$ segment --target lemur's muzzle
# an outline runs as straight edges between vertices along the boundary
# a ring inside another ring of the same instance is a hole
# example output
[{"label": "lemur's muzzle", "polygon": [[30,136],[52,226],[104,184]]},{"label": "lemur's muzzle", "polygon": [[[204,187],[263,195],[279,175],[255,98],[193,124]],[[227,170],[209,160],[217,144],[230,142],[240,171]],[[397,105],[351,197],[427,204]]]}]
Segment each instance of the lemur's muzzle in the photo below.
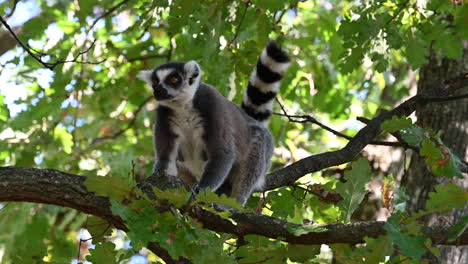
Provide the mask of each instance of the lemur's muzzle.
[{"label": "lemur's muzzle", "polygon": [[159,86],[153,87],[153,94],[156,100],[163,100],[170,99],[174,96],[171,96],[168,92],[162,85],[157,85]]}]

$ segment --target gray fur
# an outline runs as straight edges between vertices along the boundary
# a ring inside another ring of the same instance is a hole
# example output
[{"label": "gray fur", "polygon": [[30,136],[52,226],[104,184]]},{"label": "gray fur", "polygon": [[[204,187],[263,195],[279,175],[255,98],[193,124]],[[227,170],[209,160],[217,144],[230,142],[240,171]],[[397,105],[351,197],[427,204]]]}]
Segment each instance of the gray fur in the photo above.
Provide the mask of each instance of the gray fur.
[{"label": "gray fur", "polygon": [[[256,120],[239,107],[226,99],[214,88],[206,84],[200,83],[201,73],[199,65],[194,60],[186,63],[174,62],[161,65],[151,72],[147,71],[140,72],[139,77],[153,87],[153,92],[160,105],[156,111],[154,139],[157,159],[154,168],[154,172],[162,171],[182,178],[186,183],[194,185],[194,190],[209,188],[214,191],[231,195],[244,205],[253,191],[263,185],[264,177],[270,166],[270,159],[273,153],[273,142],[269,129],[262,125],[266,120]],[[267,66],[271,69],[277,70],[279,64],[272,59]],[[180,81],[173,85],[167,79],[173,75]],[[265,61],[267,51],[263,51],[261,60]],[[288,66],[282,66],[281,73]],[[277,93],[277,83],[273,87]],[[271,105],[270,98],[266,102]],[[262,93],[268,93],[263,89]],[[261,97],[256,100],[261,101]]]}]

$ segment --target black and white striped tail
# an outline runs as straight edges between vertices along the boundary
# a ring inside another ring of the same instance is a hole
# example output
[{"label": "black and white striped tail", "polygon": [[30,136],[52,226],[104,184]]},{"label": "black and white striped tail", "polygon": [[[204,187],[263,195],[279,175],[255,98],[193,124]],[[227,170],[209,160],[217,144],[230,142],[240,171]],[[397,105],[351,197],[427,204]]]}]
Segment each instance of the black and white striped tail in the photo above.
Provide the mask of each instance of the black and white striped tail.
[{"label": "black and white striped tail", "polygon": [[255,68],[251,75],[247,90],[243,97],[242,109],[250,116],[266,126],[272,113],[274,101],[280,87],[280,82],[283,76],[284,71],[289,67],[290,60],[286,52],[281,49],[275,42],[269,42],[265,49],[262,52]]}]

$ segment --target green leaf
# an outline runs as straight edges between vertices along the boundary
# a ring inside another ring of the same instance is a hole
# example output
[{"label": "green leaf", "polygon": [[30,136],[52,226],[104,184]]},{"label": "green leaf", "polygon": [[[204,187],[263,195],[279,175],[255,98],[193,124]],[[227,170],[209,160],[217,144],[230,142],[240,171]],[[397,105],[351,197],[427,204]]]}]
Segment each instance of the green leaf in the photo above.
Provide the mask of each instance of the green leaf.
[{"label": "green leaf", "polygon": [[367,263],[371,264],[378,263],[382,263],[386,260],[384,259],[391,254],[393,250],[391,243],[387,235],[383,235],[376,238],[365,237],[365,245],[359,247],[351,248],[350,245],[344,244],[336,244],[331,246],[334,252],[334,258],[341,263]]},{"label": "green leaf", "polygon": [[429,193],[429,198],[426,204],[427,210],[430,210],[442,212],[450,210],[455,208],[462,209],[468,201],[468,191],[465,189],[460,187],[452,183],[445,185],[439,185],[441,184],[435,186],[435,192]]},{"label": "green leaf", "polygon": [[402,254],[415,260],[419,260],[427,250],[425,246],[426,237],[409,235],[400,231],[400,224],[401,216],[397,214],[393,214],[387,221],[384,226],[384,229],[388,232],[388,236],[393,244],[398,247],[398,248]]},{"label": "green leaf", "polygon": [[[4,96],[0,94],[0,121],[6,121],[8,120],[9,116],[9,111],[5,103],[4,102]],[[1,125],[1,122],[0,123]]]},{"label": "green leaf", "polygon": [[117,263],[115,257],[116,253],[115,249],[115,245],[111,242],[106,242],[98,244],[97,244],[94,249],[89,249],[89,251],[91,255],[86,256],[86,260],[91,262],[94,263],[106,263],[110,264]]},{"label": "green leaf", "polygon": [[343,58],[340,64],[339,65],[340,70],[344,73],[350,73],[362,64],[362,60],[364,59],[364,52],[365,52],[362,47],[355,47],[351,49],[351,53],[347,56],[343,56]]},{"label": "green leaf", "polygon": [[15,239],[15,254],[11,259],[16,263],[21,264],[36,263],[40,261],[43,257],[47,255],[47,246],[44,242],[47,235],[49,226],[48,224],[48,220],[45,214],[41,212],[37,212],[32,218],[31,222],[27,225],[23,232],[17,237]]},{"label": "green leaf", "polygon": [[408,127],[412,122],[410,118],[403,117],[399,118],[397,116],[393,116],[391,120],[386,120],[382,123],[381,128],[384,131],[391,133],[395,132],[395,131],[403,129]]},{"label": "green leaf", "polygon": [[[271,241],[264,237],[253,235],[249,235],[244,237],[244,238],[248,243],[240,247],[235,253],[236,257],[240,258],[239,263],[253,263],[257,262],[262,263],[286,263],[287,253],[287,248],[283,245],[275,241]],[[296,253],[294,249],[291,249],[291,253],[297,257],[299,257]]]},{"label": "green leaf", "polygon": [[295,214],[295,205],[294,198],[291,194],[292,191],[291,188],[284,188],[284,189],[268,193],[267,198],[268,201],[271,201],[271,209],[273,212],[272,217],[279,217],[283,219],[287,219],[287,217],[292,218]]},{"label": "green leaf", "polygon": [[299,263],[307,263],[306,261],[311,260],[309,259],[315,258],[316,255],[320,254],[320,246],[318,245],[302,245],[288,244],[287,246],[287,250],[286,255],[291,261]]},{"label": "green leaf", "polygon": [[414,69],[418,68],[422,65],[426,63],[427,59],[426,58],[429,54],[428,48],[427,47],[427,43],[426,43],[420,39],[416,38],[412,38],[407,42],[406,47],[406,55],[408,59],[408,60],[412,65]]},{"label": "green leaf", "polygon": [[136,251],[147,245],[148,243],[156,240],[155,232],[157,227],[157,223],[156,220],[158,216],[158,213],[153,207],[149,206],[145,208],[142,208],[136,211],[129,207],[112,200],[111,203],[111,209],[113,213],[120,216],[125,222],[130,231],[126,233],[131,241],[132,246]]},{"label": "green leaf", "polygon": [[401,131],[402,138],[410,145],[415,146],[419,146],[419,145],[426,137],[424,133],[427,131],[415,125],[409,125],[409,126]]},{"label": "green leaf", "polygon": [[95,216],[88,216],[86,223],[86,227],[92,237],[92,240],[94,244],[105,241],[105,236],[110,236],[112,233],[112,228],[110,224],[105,220],[99,217]]},{"label": "green leaf", "polygon": [[55,127],[53,135],[54,140],[60,143],[64,151],[64,152],[70,154],[72,151],[73,141],[73,137],[70,133],[69,134],[65,128],[59,125]]},{"label": "green leaf", "polygon": [[280,10],[284,8],[287,1],[281,0],[254,0],[253,3],[259,7],[262,8],[272,11],[275,11]]},{"label": "green leaf", "polygon": [[438,139],[437,146],[433,141],[429,139],[425,139],[423,142],[422,147],[420,151],[421,156],[423,157],[428,165],[431,169],[433,173],[439,176],[443,176],[452,177],[456,176],[461,178],[463,177],[459,166],[461,162],[457,156],[453,154],[451,150],[447,147]]},{"label": "green leaf", "polygon": [[244,211],[244,208],[239,204],[235,198],[229,197],[224,194],[220,196],[213,192],[208,188],[199,193],[196,197],[196,203],[202,203],[211,204],[213,203],[223,205],[237,210]]},{"label": "green leaf", "polygon": [[90,176],[86,178],[84,183],[88,190],[95,193],[100,196],[108,197],[113,200],[120,201],[124,200],[128,196],[129,196],[132,191],[132,187],[125,183],[120,177],[106,176]]},{"label": "green leaf", "polygon": [[467,230],[468,226],[468,216],[465,216],[458,219],[456,224],[449,228],[449,235],[448,242],[454,242],[461,234]]},{"label": "green leaf", "polygon": [[432,160],[430,161],[436,160],[442,157],[442,152],[436,147],[434,142],[429,139],[425,139],[424,141],[423,139],[422,146],[420,151],[420,155],[426,158]]},{"label": "green leaf", "polygon": [[344,221],[349,222],[352,214],[358,207],[367,193],[366,184],[370,181],[371,177],[371,171],[368,162],[365,158],[361,158],[356,161],[352,163],[352,169],[345,172],[345,183],[341,183],[337,185],[336,190],[344,199],[338,203],[338,205],[342,211]]},{"label": "green leaf", "polygon": [[72,258],[76,257],[77,248],[76,239],[77,238],[68,236],[66,232],[56,229],[49,233],[48,238],[50,241],[50,245],[48,255],[51,257],[50,262],[55,263],[68,263]]},{"label": "green leaf", "polygon": [[167,200],[177,208],[179,208],[186,204],[189,200],[191,194],[183,187],[179,187],[178,189],[171,189],[161,190],[155,187],[154,186],[153,191],[159,200],[160,199]]},{"label": "green leaf", "polygon": [[379,236],[378,238],[374,238],[366,237],[364,239],[366,243],[365,247],[362,249],[358,248],[358,250],[363,252],[363,256],[367,263],[384,263],[387,256],[391,255],[393,251],[392,247],[388,236]]}]

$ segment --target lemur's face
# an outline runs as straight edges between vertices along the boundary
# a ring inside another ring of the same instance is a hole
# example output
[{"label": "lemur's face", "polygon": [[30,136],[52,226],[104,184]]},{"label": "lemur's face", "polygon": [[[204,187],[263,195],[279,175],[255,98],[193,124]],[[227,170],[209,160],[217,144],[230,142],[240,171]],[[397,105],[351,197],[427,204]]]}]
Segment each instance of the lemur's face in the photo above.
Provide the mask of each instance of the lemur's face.
[{"label": "lemur's face", "polygon": [[186,63],[180,62],[170,62],[159,66],[153,70],[142,71],[138,73],[138,78],[148,83],[152,87],[154,98],[162,103],[179,102],[184,103],[192,99],[195,92],[199,84],[201,74],[199,65],[194,61],[191,61]]}]

